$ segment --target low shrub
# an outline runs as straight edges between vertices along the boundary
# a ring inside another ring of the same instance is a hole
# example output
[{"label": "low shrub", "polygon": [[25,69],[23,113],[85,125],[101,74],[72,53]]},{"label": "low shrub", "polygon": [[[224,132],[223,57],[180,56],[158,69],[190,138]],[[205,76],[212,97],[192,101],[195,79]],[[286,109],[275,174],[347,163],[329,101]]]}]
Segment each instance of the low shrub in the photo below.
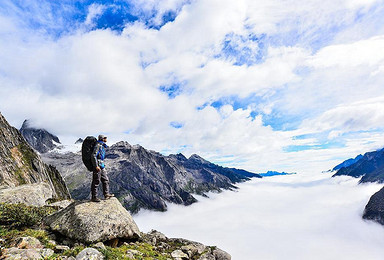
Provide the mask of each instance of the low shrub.
[{"label": "low shrub", "polygon": [[53,208],[45,206],[43,207],[28,206],[24,204],[14,204],[0,203],[0,225],[8,225],[12,227],[18,227],[16,228],[26,227],[30,227],[35,226],[40,224],[43,218],[55,212],[57,210]]}]

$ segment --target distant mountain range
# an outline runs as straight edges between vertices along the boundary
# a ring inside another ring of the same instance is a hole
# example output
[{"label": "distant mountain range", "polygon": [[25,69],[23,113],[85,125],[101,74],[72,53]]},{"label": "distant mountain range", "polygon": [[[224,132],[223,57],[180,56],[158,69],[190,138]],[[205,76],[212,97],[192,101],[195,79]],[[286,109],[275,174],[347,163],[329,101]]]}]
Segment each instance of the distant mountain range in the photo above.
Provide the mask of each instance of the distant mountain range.
[{"label": "distant mountain range", "polygon": [[[157,152],[148,150],[138,145],[131,145],[127,142],[118,142],[107,149],[106,162],[110,180],[111,192],[115,194],[125,207],[133,213],[137,212],[142,208],[165,211],[169,202],[177,204],[189,205],[197,201],[193,194],[206,196],[206,192],[219,192],[223,189],[236,189],[235,183],[246,181],[254,177],[261,179],[260,175],[239,169],[223,167],[212,163],[195,154],[187,158],[182,153],[165,156]],[[43,160],[47,163],[55,166],[62,174],[73,198],[80,200],[89,198],[92,174],[88,172],[82,162],[80,152],[59,153],[55,146],[41,151]],[[26,124],[24,133],[27,133],[26,140],[33,140],[31,146],[39,148],[36,144],[40,141],[46,144],[58,143],[56,137],[48,132],[30,127]],[[80,145],[82,138],[75,142]]]},{"label": "distant mountain range", "polygon": [[360,183],[369,182],[375,182],[384,183],[384,149],[379,150],[365,153],[363,156],[359,155],[354,159],[350,159],[346,161],[341,164],[348,165],[340,167],[338,170],[333,176],[333,177],[342,175],[346,175],[354,177],[361,177]]},{"label": "distant mountain range", "polygon": [[288,175],[297,174],[295,173],[291,173],[281,172],[273,171],[269,171],[266,173],[259,173],[259,175],[261,175],[263,177],[269,177],[283,175]]}]

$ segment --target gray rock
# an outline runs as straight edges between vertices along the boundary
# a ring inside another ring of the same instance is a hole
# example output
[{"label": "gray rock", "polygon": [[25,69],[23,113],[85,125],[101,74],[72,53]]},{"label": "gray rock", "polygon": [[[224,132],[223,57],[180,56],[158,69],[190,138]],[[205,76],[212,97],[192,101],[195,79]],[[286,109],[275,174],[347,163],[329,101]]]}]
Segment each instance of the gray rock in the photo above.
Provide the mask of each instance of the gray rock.
[{"label": "gray rock", "polygon": [[70,247],[68,246],[62,245],[59,245],[55,246],[55,251],[60,253],[66,251],[66,250],[70,250]]},{"label": "gray rock", "polygon": [[57,242],[54,240],[50,240],[49,239],[48,244],[55,246],[57,245]]},{"label": "gray rock", "polygon": [[175,260],[189,259],[189,256],[182,251],[180,250],[176,250],[172,252],[171,255]]},{"label": "gray rock", "polygon": [[3,250],[2,254],[3,254],[1,259],[13,260],[30,259],[32,260],[43,259],[43,257],[41,254],[42,249],[21,249],[12,247],[12,248],[7,249]]},{"label": "gray rock", "polygon": [[93,248],[85,248],[76,256],[76,260],[103,260],[104,258],[103,254],[101,253],[97,250]]},{"label": "gray rock", "polygon": [[199,260],[216,260],[215,256],[210,252],[207,252],[200,256],[201,257],[197,259]]},{"label": "gray rock", "polygon": [[43,183],[29,184],[21,185],[16,187],[4,189],[0,189],[0,201],[7,203],[23,203],[27,205],[34,206],[42,206],[46,205],[46,200],[53,198],[53,191],[47,183],[41,182]]},{"label": "gray rock", "polygon": [[231,255],[224,251],[218,248],[215,248],[217,249],[213,250],[213,255],[214,255],[216,260],[231,260]]},{"label": "gray rock", "polygon": [[53,250],[48,248],[43,248],[45,249],[42,249],[40,253],[43,258],[46,259],[44,258],[48,258],[54,254],[54,251]]},{"label": "gray rock", "polygon": [[111,240],[117,238],[132,239],[136,239],[140,237],[140,232],[132,217],[129,213],[120,203],[115,197],[108,200],[103,200],[99,203],[91,202],[75,202],[66,208],[55,213],[47,217],[44,221],[51,229],[60,233],[74,240],[81,241],[87,243],[92,243]]},{"label": "gray rock", "polygon": [[74,200],[60,200],[62,201],[53,202],[55,203],[50,203],[49,206],[57,207],[61,209],[65,208],[70,205],[70,204],[74,202]]},{"label": "gray rock", "polygon": [[127,254],[132,254],[134,256],[139,255],[137,256],[141,256],[145,255],[141,252],[133,249],[128,249],[127,252]]},{"label": "gray rock", "polygon": [[34,237],[29,237],[29,236],[27,237],[21,237],[17,239],[16,244],[17,248],[22,249],[32,249],[41,248],[43,247],[39,240],[38,239]]},{"label": "gray rock", "polygon": [[96,243],[93,247],[97,249],[104,249],[105,251],[106,248],[103,242],[100,242]]}]

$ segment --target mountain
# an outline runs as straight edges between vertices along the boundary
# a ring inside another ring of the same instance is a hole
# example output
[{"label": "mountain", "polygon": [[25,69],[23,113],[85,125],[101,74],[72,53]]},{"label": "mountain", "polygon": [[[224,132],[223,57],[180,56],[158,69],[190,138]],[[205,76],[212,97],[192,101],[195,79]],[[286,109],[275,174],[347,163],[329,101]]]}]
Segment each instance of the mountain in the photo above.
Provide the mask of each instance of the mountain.
[{"label": "mountain", "polygon": [[30,126],[30,122],[29,120],[25,120],[22,125],[20,131],[23,136],[32,147],[36,150],[41,153],[45,153],[54,149],[55,148],[57,148],[60,143],[60,141],[58,137],[48,132],[47,130],[43,129],[38,129]]},{"label": "mountain", "polygon": [[358,161],[346,167],[340,168],[333,177],[342,175],[346,175],[354,177],[362,177],[360,181],[361,183],[368,182],[377,182],[384,183],[384,149],[382,149],[377,151],[365,153]]},{"label": "mountain", "polygon": [[351,158],[339,164],[332,169],[332,171],[336,171],[344,167],[348,167],[353,164],[360,160],[360,159],[364,157],[360,154],[354,158]]},{"label": "mountain", "polygon": [[10,126],[0,112],[0,185],[2,189],[7,188],[14,187],[26,184],[46,183],[52,191],[53,195],[56,199],[66,199],[70,198],[68,190],[59,172],[54,167],[46,165],[41,159],[41,157],[30,147],[21,134],[16,128]]},{"label": "mountain", "polygon": [[[169,202],[177,204],[189,205],[197,201],[193,194],[205,195],[209,191],[219,192],[223,189],[236,189],[235,183],[246,181],[253,177],[261,178],[261,176],[247,171],[215,165],[197,155],[193,155],[188,158],[181,154],[165,156],[157,152],[148,150],[139,145],[131,145],[127,142],[118,142],[107,149],[106,160],[107,169],[109,174],[111,192],[115,194],[126,208],[134,214],[142,208],[165,211]],[[51,152],[42,155],[45,161],[56,166],[63,175],[73,198],[80,199],[89,199],[92,174],[88,172],[82,162],[80,153],[59,153]]]},{"label": "mountain", "polygon": [[273,171],[269,171],[266,173],[259,173],[259,175],[261,175],[263,177],[280,176],[278,175],[288,175],[297,174],[295,173],[291,173],[281,172]]},{"label": "mountain", "polygon": [[384,187],[381,189],[373,195],[372,196],[369,201],[365,208],[363,216],[363,219],[376,221],[382,225],[384,225]]}]

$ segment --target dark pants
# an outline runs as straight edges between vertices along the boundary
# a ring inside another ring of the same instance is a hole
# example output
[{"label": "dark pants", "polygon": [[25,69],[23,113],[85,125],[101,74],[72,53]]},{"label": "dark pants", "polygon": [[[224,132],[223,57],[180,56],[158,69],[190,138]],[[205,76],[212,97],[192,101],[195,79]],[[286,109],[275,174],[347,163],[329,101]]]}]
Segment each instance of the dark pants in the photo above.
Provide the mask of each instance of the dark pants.
[{"label": "dark pants", "polygon": [[94,171],[93,173],[93,177],[91,186],[91,190],[92,198],[96,198],[97,196],[97,191],[101,180],[102,183],[104,197],[107,194],[109,194],[109,179],[107,175],[107,171],[104,169],[103,168],[100,172]]}]

